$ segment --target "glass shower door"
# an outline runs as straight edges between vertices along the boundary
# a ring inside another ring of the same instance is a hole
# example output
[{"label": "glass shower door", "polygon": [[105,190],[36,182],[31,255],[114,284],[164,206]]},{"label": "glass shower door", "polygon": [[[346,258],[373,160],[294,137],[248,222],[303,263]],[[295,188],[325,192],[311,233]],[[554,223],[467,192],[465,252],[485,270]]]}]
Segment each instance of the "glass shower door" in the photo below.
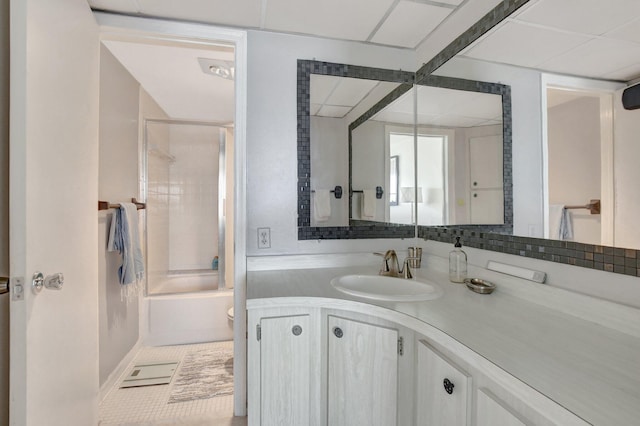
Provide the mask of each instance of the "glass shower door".
[{"label": "glass shower door", "polygon": [[225,129],[216,125],[166,120],[146,120],[145,125],[144,163],[142,185],[147,204],[146,225],[147,294],[152,295],[214,290],[224,287],[224,225],[223,202],[225,191]]}]

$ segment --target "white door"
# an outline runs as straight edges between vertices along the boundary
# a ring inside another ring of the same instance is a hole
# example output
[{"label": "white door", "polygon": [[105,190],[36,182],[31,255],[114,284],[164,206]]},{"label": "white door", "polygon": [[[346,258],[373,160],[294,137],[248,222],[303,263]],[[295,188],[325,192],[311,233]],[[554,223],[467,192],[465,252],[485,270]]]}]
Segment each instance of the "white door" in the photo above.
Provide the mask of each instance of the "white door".
[{"label": "white door", "polygon": [[397,424],[398,346],[398,330],[332,316],[329,316],[328,357],[328,424],[333,426],[346,425],[390,426]]},{"label": "white door", "polygon": [[[24,300],[11,302],[11,425],[41,426],[95,425],[98,421],[98,355],[97,290],[98,230],[97,211],[98,167],[98,80],[99,50],[98,29],[86,0],[11,0],[11,24],[10,245],[10,269],[12,278],[22,277],[25,283]],[[61,291],[46,289],[36,296],[30,289],[31,277],[36,270],[46,275],[62,272],[65,280]]]}]

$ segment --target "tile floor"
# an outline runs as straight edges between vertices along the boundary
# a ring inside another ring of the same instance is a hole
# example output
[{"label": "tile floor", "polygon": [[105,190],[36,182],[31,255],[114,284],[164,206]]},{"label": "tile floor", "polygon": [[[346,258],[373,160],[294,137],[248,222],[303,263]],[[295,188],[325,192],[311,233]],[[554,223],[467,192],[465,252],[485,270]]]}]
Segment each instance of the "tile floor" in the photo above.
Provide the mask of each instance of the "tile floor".
[{"label": "tile floor", "polygon": [[172,389],[174,377],[171,384],[121,389],[119,388],[121,380],[127,375],[135,364],[162,361],[179,361],[191,350],[224,345],[228,347],[233,347],[233,341],[200,344],[143,348],[125,371],[114,387],[104,399],[100,405],[100,426],[144,426],[167,425],[196,426],[246,426],[246,417],[238,418],[233,418],[233,395],[215,397],[207,399],[167,404]]}]

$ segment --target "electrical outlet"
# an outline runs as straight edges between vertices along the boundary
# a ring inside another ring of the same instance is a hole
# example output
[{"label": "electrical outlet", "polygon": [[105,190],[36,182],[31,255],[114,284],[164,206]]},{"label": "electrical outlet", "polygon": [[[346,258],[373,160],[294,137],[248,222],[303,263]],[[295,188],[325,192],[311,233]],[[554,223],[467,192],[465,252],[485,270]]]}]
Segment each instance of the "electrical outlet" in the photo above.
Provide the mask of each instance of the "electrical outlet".
[{"label": "electrical outlet", "polygon": [[261,249],[266,249],[271,247],[270,228],[258,228],[258,248]]}]

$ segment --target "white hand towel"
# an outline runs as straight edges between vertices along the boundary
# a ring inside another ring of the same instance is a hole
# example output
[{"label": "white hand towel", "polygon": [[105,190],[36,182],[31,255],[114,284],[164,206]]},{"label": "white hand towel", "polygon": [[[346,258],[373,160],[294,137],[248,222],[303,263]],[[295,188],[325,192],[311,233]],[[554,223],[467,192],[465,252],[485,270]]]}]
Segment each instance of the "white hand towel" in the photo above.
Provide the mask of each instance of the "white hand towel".
[{"label": "white hand towel", "polygon": [[330,192],[328,189],[316,189],[314,196],[314,217],[315,221],[320,222],[324,222],[328,220],[331,215]]},{"label": "white hand towel", "polygon": [[376,190],[367,189],[363,190],[362,213],[362,219],[374,219],[376,214]]}]

